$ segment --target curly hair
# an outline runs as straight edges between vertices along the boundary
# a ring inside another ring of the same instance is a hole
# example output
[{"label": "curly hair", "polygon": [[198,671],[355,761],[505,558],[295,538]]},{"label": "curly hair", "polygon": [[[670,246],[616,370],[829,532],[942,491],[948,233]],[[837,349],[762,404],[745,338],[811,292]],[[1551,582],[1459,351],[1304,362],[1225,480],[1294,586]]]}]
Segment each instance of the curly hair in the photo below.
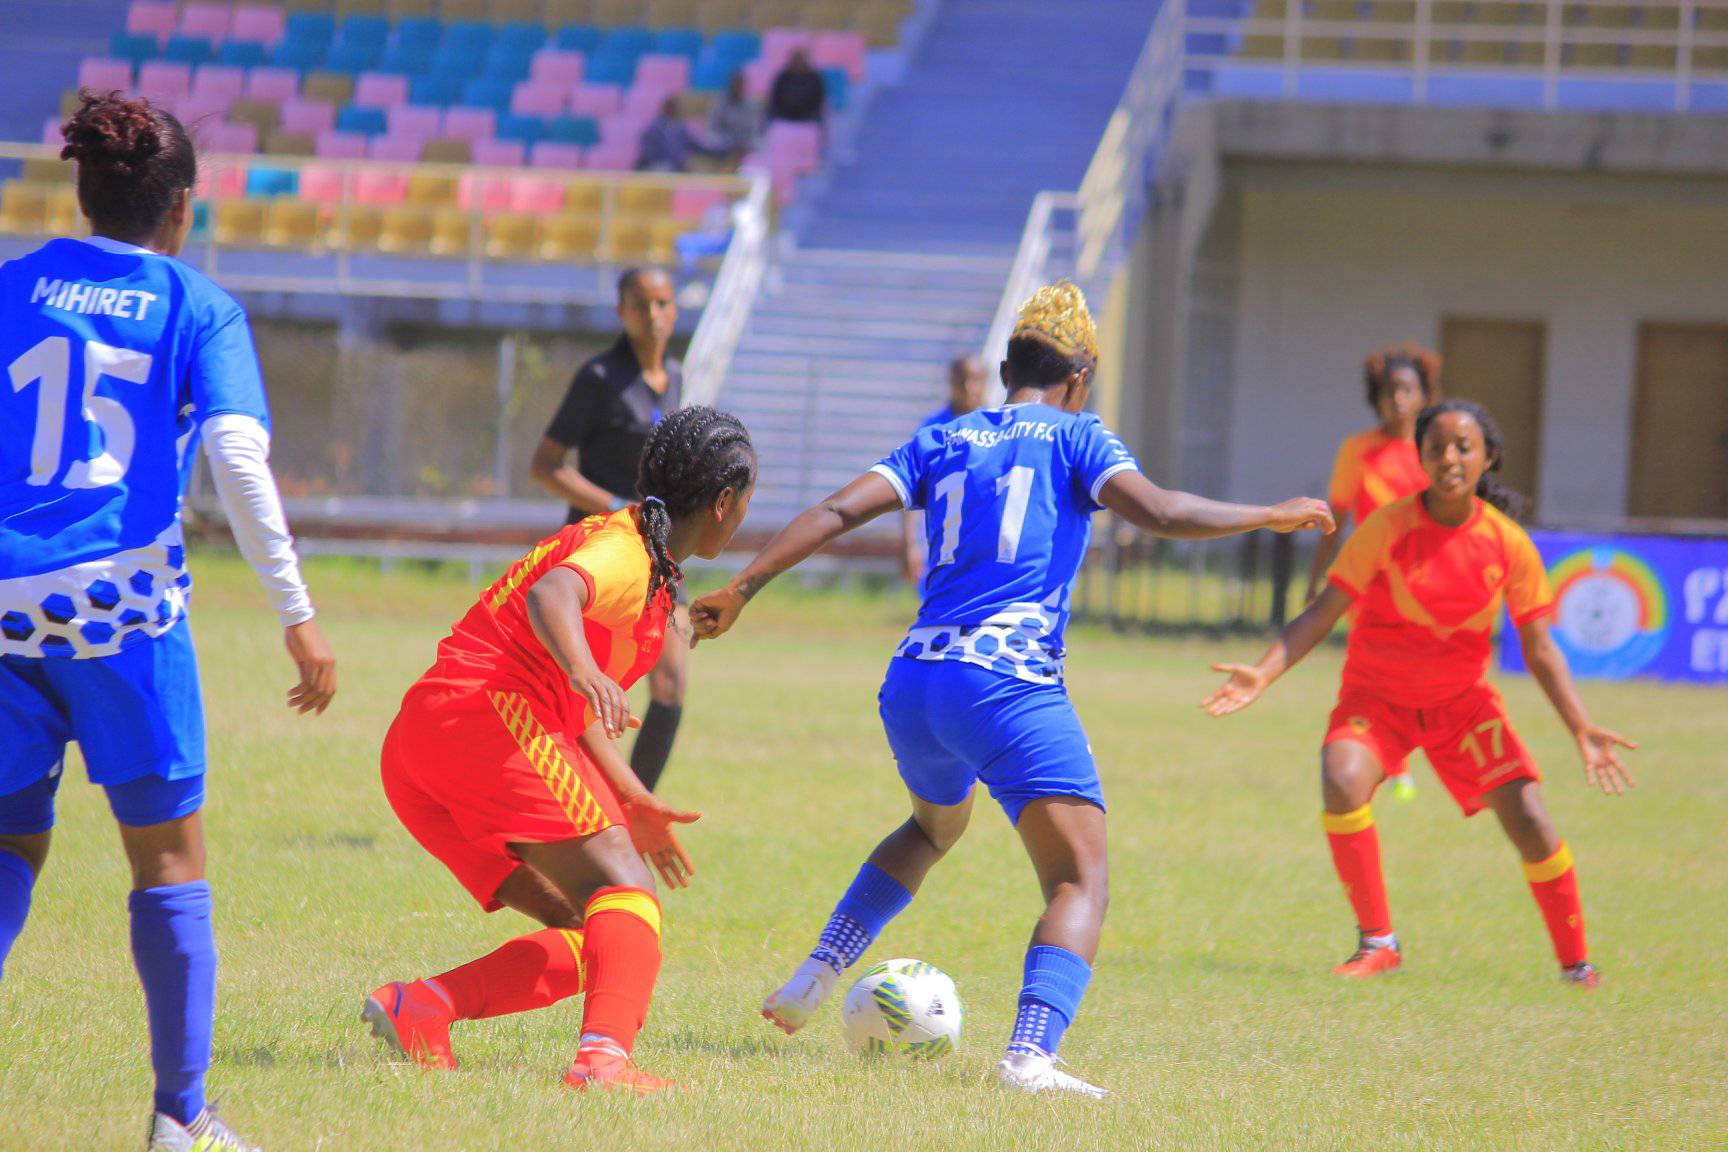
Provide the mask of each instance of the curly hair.
[{"label": "curly hair", "polygon": [[101,93],[80,89],[80,107],[62,124],[61,133],[66,142],[59,157],[77,162],[77,187],[81,210],[100,231],[131,237],[156,231],[180,194],[197,183],[196,151],[183,125],[172,115],[142,98],[129,98],[117,91]]},{"label": "curly hair", "polygon": [[1431,405],[1440,398],[1440,376],[1442,361],[1437,354],[1414,342],[1406,342],[1400,345],[1391,345],[1368,356],[1364,363],[1364,377],[1367,401],[1370,407],[1377,410],[1380,399],[1389,384],[1391,375],[1400,368],[1414,371],[1421,385],[1425,402]]},{"label": "curly hair", "polygon": [[1461,413],[1473,419],[1481,429],[1486,453],[1489,457],[1489,466],[1479,481],[1476,490],[1477,496],[1515,520],[1521,516],[1526,503],[1523,494],[1503,483],[1496,474],[1501,469],[1503,461],[1503,438],[1493,417],[1485,407],[1472,401],[1453,398],[1427,407],[1418,416],[1415,426],[1415,441],[1420,447],[1434,420],[1447,413]]},{"label": "curly hair", "polygon": [[638,522],[653,561],[647,599],[651,603],[662,588],[673,587],[683,579],[681,569],[670,553],[669,539],[673,520],[695,514],[708,507],[728,487],[741,494],[755,482],[757,456],[743,423],[736,416],[703,405],[679,409],[656,424],[648,439],[640,462],[637,489],[642,501],[637,510]]}]

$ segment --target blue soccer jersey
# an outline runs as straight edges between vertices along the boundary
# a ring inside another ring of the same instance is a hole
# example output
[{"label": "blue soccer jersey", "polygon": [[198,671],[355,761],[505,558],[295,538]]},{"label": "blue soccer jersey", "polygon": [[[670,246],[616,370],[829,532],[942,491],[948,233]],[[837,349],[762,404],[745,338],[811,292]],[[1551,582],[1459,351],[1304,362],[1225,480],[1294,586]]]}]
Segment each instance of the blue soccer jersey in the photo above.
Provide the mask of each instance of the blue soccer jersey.
[{"label": "blue soccer jersey", "polygon": [[172,258],[109,240],[53,240],[28,256],[0,265],[0,362],[6,363],[10,386],[0,390],[0,655],[85,657],[109,655],[167,631],[182,618],[190,585],[180,527],[180,510],[204,421],[223,413],[268,421],[260,369],[246,315],[233,299],[201,274]]},{"label": "blue soccer jersey", "polygon": [[1094,414],[1075,414],[1043,404],[1018,404],[980,410],[925,429],[872,469],[890,482],[907,508],[926,509],[925,528],[930,559],[919,618],[896,654],[923,660],[959,660],[1035,682],[1059,683],[1072,590],[1089,544],[1091,515],[1100,509],[1099,492],[1112,476],[1139,466],[1125,445]]}]

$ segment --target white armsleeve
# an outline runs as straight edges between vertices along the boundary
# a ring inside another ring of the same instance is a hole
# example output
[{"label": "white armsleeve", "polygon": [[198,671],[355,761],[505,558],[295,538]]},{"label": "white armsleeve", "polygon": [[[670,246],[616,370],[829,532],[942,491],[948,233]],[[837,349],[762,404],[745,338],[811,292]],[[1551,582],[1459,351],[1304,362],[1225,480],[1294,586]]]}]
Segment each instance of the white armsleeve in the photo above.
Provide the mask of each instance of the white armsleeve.
[{"label": "white armsleeve", "polygon": [[240,552],[259,577],[284,627],[304,622],[315,615],[286,522],[279,493],[269,466],[269,435],[257,418],[223,413],[207,420],[201,427],[214,484]]}]

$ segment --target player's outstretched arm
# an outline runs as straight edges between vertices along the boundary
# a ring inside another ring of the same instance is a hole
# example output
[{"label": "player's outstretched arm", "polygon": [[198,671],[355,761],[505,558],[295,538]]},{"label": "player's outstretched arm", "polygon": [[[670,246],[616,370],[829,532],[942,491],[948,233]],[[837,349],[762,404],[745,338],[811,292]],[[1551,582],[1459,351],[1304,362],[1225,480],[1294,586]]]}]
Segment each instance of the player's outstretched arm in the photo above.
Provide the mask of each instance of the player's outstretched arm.
[{"label": "player's outstretched arm", "polygon": [[1636,785],[1635,779],[1618,754],[1617,748],[1636,749],[1636,744],[1614,731],[1592,724],[1578,694],[1564,655],[1552,640],[1547,619],[1543,618],[1525,622],[1517,627],[1526,665],[1573,736],[1583,761],[1587,782],[1607,794],[1617,795]]},{"label": "player's outstretched arm", "polygon": [[903,507],[900,498],[892,486],[880,473],[868,472],[813,507],[807,509],[779,532],[735,579],[721,589],[699,598],[690,609],[691,623],[698,639],[710,639],[728,632],[745,605],[760,589],[779,575],[802,562],[836,538],[888,512]]},{"label": "player's outstretched arm", "polygon": [[1209,539],[1267,528],[1280,533],[1313,528],[1329,534],[1336,529],[1330,506],[1324,501],[1301,497],[1271,506],[1240,505],[1215,501],[1184,492],[1160,488],[1133,468],[1119,472],[1106,481],[1098,497],[1100,503],[1127,522],[1147,533],[1173,539]]},{"label": "player's outstretched arm", "polygon": [[1202,700],[1201,706],[1210,716],[1219,717],[1231,714],[1249,706],[1281,675],[1299,662],[1328,635],[1350,605],[1350,597],[1336,587],[1330,586],[1290,623],[1255,665],[1220,663],[1211,665],[1212,670],[1229,676],[1225,684]]}]

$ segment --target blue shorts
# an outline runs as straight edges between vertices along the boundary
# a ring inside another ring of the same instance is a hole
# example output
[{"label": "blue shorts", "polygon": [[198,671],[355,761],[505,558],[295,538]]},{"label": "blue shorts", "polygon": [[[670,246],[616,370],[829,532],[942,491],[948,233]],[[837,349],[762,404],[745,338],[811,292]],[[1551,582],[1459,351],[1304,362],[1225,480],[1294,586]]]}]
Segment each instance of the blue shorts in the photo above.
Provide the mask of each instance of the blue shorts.
[{"label": "blue shorts", "polygon": [[[138,777],[125,783],[107,785],[105,789],[111,810],[119,823],[132,827],[145,827],[190,815],[202,807],[205,794],[205,776],[201,774],[170,780],[153,774]],[[32,835],[50,830],[55,825],[55,798],[63,773],[57,768],[21,790],[0,796],[0,835]]]},{"label": "blue shorts", "polygon": [[0,797],[9,797],[59,772],[68,742],[79,743],[91,782],[111,788],[148,776],[175,782],[204,775],[206,764],[203,706],[190,629],[184,620],[160,637],[110,656],[88,658],[0,656],[0,778]]},{"label": "blue shorts", "polygon": [[980,779],[1014,823],[1031,800],[1070,795],[1104,808],[1101,785],[1087,737],[1063,686],[1032,683],[958,661],[928,661],[893,658],[879,695],[880,714],[903,781],[914,795],[932,804],[960,804]]}]

